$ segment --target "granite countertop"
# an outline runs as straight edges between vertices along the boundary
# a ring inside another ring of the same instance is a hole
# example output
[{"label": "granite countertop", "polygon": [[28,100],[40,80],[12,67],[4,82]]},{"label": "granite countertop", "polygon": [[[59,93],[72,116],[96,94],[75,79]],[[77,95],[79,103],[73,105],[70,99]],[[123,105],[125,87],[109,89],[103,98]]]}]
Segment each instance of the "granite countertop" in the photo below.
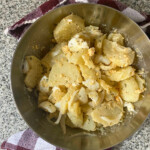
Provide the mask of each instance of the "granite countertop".
[{"label": "granite countertop", "polygon": [[[17,44],[17,40],[10,36],[7,36],[2,33],[4,33],[4,29],[23,17],[42,3],[46,1],[47,0],[1,0],[0,3],[0,54],[0,105],[1,109],[0,110],[0,144],[1,144],[3,140],[7,139],[10,135],[28,128],[28,127],[24,121],[19,114],[15,105],[14,102],[10,86],[10,70],[12,57],[15,50]],[[122,143],[114,147],[115,150],[119,149],[126,150],[150,150],[150,116],[149,116],[142,126],[138,132],[137,132],[131,137]],[[144,11],[150,14],[150,0],[119,0],[137,10],[142,11]]]}]

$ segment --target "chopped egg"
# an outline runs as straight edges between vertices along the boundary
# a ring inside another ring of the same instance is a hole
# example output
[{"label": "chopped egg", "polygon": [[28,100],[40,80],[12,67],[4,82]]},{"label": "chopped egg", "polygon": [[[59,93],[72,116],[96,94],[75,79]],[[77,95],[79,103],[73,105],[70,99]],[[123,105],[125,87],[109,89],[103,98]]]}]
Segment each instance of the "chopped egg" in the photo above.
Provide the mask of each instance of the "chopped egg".
[{"label": "chopped egg", "polygon": [[42,92],[48,93],[49,91],[48,78],[45,76],[43,76],[40,81],[39,84],[39,90]]}]

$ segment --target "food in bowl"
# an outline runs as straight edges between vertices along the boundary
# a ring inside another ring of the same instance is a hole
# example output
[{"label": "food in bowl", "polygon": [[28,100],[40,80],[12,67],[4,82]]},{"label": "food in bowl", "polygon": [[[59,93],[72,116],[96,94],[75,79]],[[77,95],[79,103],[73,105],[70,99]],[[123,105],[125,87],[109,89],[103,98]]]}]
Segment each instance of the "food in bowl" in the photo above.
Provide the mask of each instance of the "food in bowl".
[{"label": "food in bowl", "polygon": [[91,25],[86,27],[83,19],[78,16],[71,14],[60,21],[54,30],[54,39],[56,44],[41,60],[34,56],[26,56],[24,64],[25,84],[29,90],[35,88],[39,91],[38,100],[38,106],[47,112],[51,120],[56,119],[56,125],[62,120],[67,125],[74,128],[80,128],[89,131],[94,131],[102,126],[105,127],[112,126],[123,121],[123,118],[125,114],[125,106],[130,113],[134,113],[134,103],[140,100],[140,96],[145,90],[145,81],[142,76],[138,74],[138,70],[133,67],[133,64],[136,54],[132,48],[125,46],[125,40],[124,36],[115,30],[108,34],[104,34],[98,27]]}]

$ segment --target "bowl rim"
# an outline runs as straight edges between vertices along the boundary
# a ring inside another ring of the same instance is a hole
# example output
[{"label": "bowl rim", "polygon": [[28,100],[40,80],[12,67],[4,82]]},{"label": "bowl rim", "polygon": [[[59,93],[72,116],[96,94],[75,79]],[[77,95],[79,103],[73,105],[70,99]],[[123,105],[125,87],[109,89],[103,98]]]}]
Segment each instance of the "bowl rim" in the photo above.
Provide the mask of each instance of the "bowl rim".
[{"label": "bowl rim", "polygon": [[[99,5],[101,7],[103,7],[109,9],[118,13],[125,17],[127,19],[131,21],[134,25],[138,27],[138,28],[147,39],[150,43],[150,41],[148,37],[145,32],[141,29],[139,25],[127,16],[121,13],[120,11],[108,6],[100,4],[88,3],[76,3],[72,4],[69,4],[58,7],[55,8],[49,11],[42,16],[38,18],[37,19],[34,23],[30,25],[28,29],[23,34],[17,42],[17,45],[12,58],[11,63],[11,69],[10,76],[11,80],[10,81],[11,87],[10,87],[12,92],[13,98],[14,101],[17,109],[20,115],[25,122],[28,126],[30,128],[41,138],[50,144],[51,144],[59,148],[61,148],[65,149],[67,148],[62,146],[55,144],[57,143],[47,141],[44,136],[39,134],[27,121],[27,120],[23,115],[21,111],[21,110],[18,105],[15,97],[14,86],[12,82],[12,74],[13,70],[14,66],[13,68],[14,64],[13,66],[15,56],[17,52],[18,48],[20,44],[24,39],[25,37],[28,33],[33,28],[35,24],[41,21],[44,16],[45,18],[45,16],[50,14],[50,13],[54,12],[63,7],[63,8],[68,7],[73,5],[80,6],[78,5],[83,5],[87,6],[92,5],[94,6]],[[142,128],[142,126],[145,121],[148,117],[150,113],[150,111],[142,122],[137,128],[132,130],[128,136],[129,137],[124,138],[124,139],[119,141],[114,144],[111,145],[111,147],[109,146],[110,147],[105,147],[105,149],[106,149],[113,147],[123,142],[128,139],[132,136],[138,131],[139,131],[140,128]]]}]

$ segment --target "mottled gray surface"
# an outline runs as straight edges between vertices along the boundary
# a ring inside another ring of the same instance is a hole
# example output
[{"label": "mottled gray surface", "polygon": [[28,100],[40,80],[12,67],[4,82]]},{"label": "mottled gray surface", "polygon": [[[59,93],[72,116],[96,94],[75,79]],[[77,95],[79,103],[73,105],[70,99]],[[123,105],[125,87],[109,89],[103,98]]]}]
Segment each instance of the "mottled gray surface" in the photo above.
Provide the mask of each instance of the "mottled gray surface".
[{"label": "mottled gray surface", "polygon": [[[26,123],[24,122],[18,112],[14,103],[10,86],[10,69],[11,61],[17,42],[13,37],[7,36],[4,35],[3,32],[5,28],[11,25],[16,21],[21,18],[39,5],[46,0],[0,0],[0,108],[1,106],[0,113],[0,144],[11,135],[19,131],[26,129],[27,127]],[[149,117],[138,132],[130,138],[122,143],[118,145],[113,149],[117,150],[119,149],[126,150],[146,150],[150,149],[150,117]],[[150,0],[119,0],[134,8],[141,11],[145,11],[150,14]]]}]

